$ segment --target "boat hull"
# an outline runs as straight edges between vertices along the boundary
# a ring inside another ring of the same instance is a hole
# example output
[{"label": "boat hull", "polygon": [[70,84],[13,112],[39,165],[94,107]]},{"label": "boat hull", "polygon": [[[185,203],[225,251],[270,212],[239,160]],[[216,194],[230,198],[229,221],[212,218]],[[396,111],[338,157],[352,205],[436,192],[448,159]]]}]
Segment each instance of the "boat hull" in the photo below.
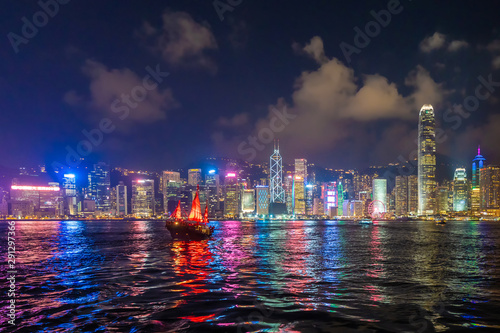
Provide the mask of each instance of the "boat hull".
[{"label": "boat hull", "polygon": [[213,232],[212,228],[205,225],[198,224],[186,222],[180,222],[166,221],[166,228],[170,233],[172,238],[176,239],[191,240],[202,240],[210,238]]}]

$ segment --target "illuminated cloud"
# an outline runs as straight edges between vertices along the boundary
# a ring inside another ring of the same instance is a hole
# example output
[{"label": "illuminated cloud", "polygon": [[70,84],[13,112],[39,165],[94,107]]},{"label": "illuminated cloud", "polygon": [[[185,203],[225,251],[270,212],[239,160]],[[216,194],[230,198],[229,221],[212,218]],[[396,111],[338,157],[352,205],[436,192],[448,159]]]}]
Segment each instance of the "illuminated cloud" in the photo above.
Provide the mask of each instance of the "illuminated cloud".
[{"label": "illuminated cloud", "polygon": [[187,12],[177,12],[167,11],[162,15],[163,25],[161,29],[156,29],[150,22],[145,22],[138,34],[146,43],[150,44],[154,53],[160,54],[167,63],[175,67],[201,67],[213,72],[217,71],[217,66],[207,52],[218,49],[216,40],[210,28],[197,22]]},{"label": "illuminated cloud", "polygon": [[438,32],[435,32],[432,36],[425,38],[420,44],[420,50],[425,53],[429,53],[434,50],[442,48],[445,44],[446,40],[446,36]]},{"label": "illuminated cloud", "polygon": [[[120,69],[109,69],[104,65],[98,62],[88,59],[83,67],[83,72],[90,80],[89,88],[90,94],[88,99],[85,103],[90,109],[98,111],[103,116],[112,117],[116,118],[123,115],[123,113],[115,111],[119,108],[127,107],[129,111],[126,118],[135,122],[146,123],[151,123],[161,119],[165,119],[167,111],[178,106],[169,88],[160,89],[161,85],[166,85],[165,82],[156,85],[154,89],[148,90],[144,88],[144,77],[149,73],[145,70],[142,78],[137,74],[128,68]],[[64,95],[65,101],[71,105],[81,97],[74,91],[70,91]],[[143,100],[135,100],[133,97],[135,90]],[[151,87],[155,84],[151,76],[147,82]],[[126,97],[132,101],[130,105],[125,101]],[[144,96],[138,92],[147,92]]]}]

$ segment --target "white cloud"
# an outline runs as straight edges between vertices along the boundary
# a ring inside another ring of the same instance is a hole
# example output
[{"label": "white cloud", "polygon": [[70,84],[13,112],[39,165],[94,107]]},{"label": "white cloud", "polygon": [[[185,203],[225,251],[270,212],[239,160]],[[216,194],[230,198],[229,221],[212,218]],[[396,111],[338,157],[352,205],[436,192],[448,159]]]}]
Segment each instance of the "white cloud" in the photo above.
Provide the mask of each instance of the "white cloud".
[{"label": "white cloud", "polygon": [[453,52],[457,51],[462,48],[466,48],[470,45],[465,41],[461,40],[455,40],[450,43],[448,47],[448,51]]},{"label": "white cloud", "polygon": [[[315,60],[318,64],[322,64],[327,63],[329,59],[326,56],[324,50],[324,45],[322,39],[318,36],[314,36],[308,44],[303,47],[301,51],[303,52]],[[298,44],[296,44],[292,47],[297,48]]]},{"label": "white cloud", "polygon": [[138,35],[146,41],[153,43],[153,50],[159,53],[166,62],[173,66],[201,67],[216,72],[217,66],[208,53],[209,51],[216,50],[218,47],[216,40],[210,28],[195,21],[188,13],[167,11],[162,15],[163,25],[162,29],[156,29],[149,22],[145,22]]},{"label": "white cloud", "polygon": [[432,36],[425,38],[420,44],[420,50],[425,53],[429,53],[434,50],[442,48],[445,45],[446,39],[445,35],[438,32],[435,32]]},{"label": "white cloud", "polygon": [[[143,87],[143,77],[141,77],[129,69],[109,69],[101,63],[91,60],[87,60],[83,68],[84,74],[90,78],[90,98],[87,103],[91,108],[98,111],[106,116],[118,116],[118,113],[113,113],[112,106],[116,100],[122,101],[119,105],[127,105],[123,100],[123,96],[128,95],[130,99],[133,90],[137,87]],[[130,111],[127,117],[131,120],[144,123],[149,123],[166,118],[166,111],[178,106],[170,89],[166,89],[160,90],[159,85],[152,90],[140,89],[147,91],[144,100],[140,101],[135,101],[131,98],[132,102],[137,105],[134,107],[129,107]],[[155,82],[150,79],[149,84],[151,85]],[[68,96],[75,95],[69,91]],[[145,71],[144,76],[148,73]]]}]

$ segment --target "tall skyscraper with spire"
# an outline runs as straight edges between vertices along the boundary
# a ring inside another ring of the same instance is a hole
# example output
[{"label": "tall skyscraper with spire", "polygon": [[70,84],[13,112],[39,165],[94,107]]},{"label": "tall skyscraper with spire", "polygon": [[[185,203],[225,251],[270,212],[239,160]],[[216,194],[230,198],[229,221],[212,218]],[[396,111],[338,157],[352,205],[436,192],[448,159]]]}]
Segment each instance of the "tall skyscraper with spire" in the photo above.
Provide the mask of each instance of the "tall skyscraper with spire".
[{"label": "tall skyscraper with spire", "polygon": [[480,179],[481,169],[484,169],[485,158],[481,155],[480,146],[478,146],[478,152],[477,156],[473,159],[472,168],[471,196],[471,210],[474,212],[478,212],[481,206],[480,193]]},{"label": "tall skyscraper with spire", "polygon": [[431,215],[435,214],[436,208],[436,151],[435,128],[435,116],[433,107],[429,103],[422,106],[419,115],[418,138],[418,215]]},{"label": "tall skyscraper with spire", "polygon": [[285,198],[285,192],[283,188],[283,181],[282,158],[280,154],[279,147],[279,140],[278,145],[274,144],[274,151],[270,158],[270,203],[286,203]]}]

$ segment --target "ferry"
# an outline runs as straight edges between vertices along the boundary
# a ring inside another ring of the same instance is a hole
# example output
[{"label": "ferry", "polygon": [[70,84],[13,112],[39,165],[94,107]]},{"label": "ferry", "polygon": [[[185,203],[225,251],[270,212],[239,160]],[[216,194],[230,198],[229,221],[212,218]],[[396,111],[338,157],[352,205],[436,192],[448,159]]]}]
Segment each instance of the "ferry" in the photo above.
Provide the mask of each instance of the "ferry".
[{"label": "ferry", "polygon": [[167,220],[166,223],[166,227],[173,239],[201,240],[210,238],[213,234],[214,228],[213,226],[208,226],[208,204],[206,205],[204,215],[201,215],[201,208],[199,198],[199,186],[192,204],[189,216],[185,219],[182,215],[180,200],[175,210]]}]

